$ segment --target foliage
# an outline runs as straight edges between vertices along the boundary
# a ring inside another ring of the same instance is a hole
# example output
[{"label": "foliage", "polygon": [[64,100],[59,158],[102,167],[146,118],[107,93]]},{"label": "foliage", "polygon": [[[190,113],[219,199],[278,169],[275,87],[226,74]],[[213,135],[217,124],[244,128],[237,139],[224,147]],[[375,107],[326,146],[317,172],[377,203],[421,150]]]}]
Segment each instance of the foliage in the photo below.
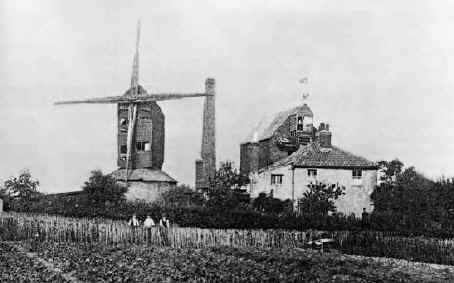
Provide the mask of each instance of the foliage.
[{"label": "foliage", "polygon": [[374,210],[372,215],[375,223],[372,224],[383,230],[391,230],[417,234],[422,233],[433,235],[454,235],[454,180],[449,178],[442,178],[436,181],[432,181],[421,174],[413,167],[404,168],[403,163],[397,160],[394,160],[389,162],[385,161],[380,162],[381,165],[382,181],[375,189],[371,196],[374,206]]},{"label": "foliage", "polygon": [[78,280],[90,282],[106,281],[112,282],[265,282],[397,282],[452,281],[452,274],[443,270],[433,270],[419,266],[416,272],[408,269],[414,265],[397,266],[391,262],[378,262],[361,258],[343,255],[338,253],[321,253],[309,250],[300,251],[293,249],[236,248],[228,247],[216,247],[200,249],[191,249],[159,248],[147,246],[138,246],[132,247],[120,245],[115,246],[105,245],[87,245],[79,243],[48,243],[44,242],[37,245],[30,250],[37,253],[39,257],[52,262],[64,272],[73,274]]},{"label": "foliage", "polygon": [[2,188],[1,193],[3,195],[13,199],[28,201],[35,199],[36,197],[40,195],[39,190],[38,192],[39,186],[39,181],[33,180],[31,174],[29,170],[25,169],[20,173],[19,177],[12,177],[4,182],[4,188]]},{"label": "foliage", "polygon": [[345,194],[345,187],[334,184],[327,184],[319,182],[307,184],[308,190],[303,193],[303,197],[299,201],[299,207],[300,213],[313,217],[326,216],[329,212],[333,213],[336,212],[335,200],[337,200],[341,195]]},{"label": "foliage", "polygon": [[403,166],[405,165],[400,161],[401,160],[395,159],[391,161],[379,161],[378,164],[380,171],[381,175],[380,177],[380,181],[389,184],[393,184],[396,180],[397,176],[401,174]]},{"label": "foliage", "polygon": [[67,280],[54,270],[48,269],[43,263],[28,257],[23,253],[19,252],[11,243],[0,242],[0,282],[72,282]]},{"label": "foliage", "polygon": [[98,170],[93,170],[89,179],[84,185],[83,190],[87,195],[88,199],[91,203],[90,206],[104,207],[107,204],[117,204],[125,200],[125,193],[127,192],[127,188],[118,184],[115,179],[110,175],[103,175],[102,171]]},{"label": "foliage", "polygon": [[160,204],[163,206],[182,207],[199,206],[203,206],[204,198],[202,192],[197,192],[187,185],[182,185],[178,185],[175,189],[166,191],[167,192],[162,193],[158,202]]},{"label": "foliage", "polygon": [[271,195],[267,195],[266,193],[260,193],[257,198],[254,199],[252,203],[253,208],[258,211],[261,212],[272,214],[290,213],[291,212],[293,208],[291,200],[288,199],[283,201],[279,199],[275,198]]},{"label": "foliage", "polygon": [[[445,264],[454,264],[454,256],[451,251],[454,247],[454,241],[419,237],[399,237],[392,234],[374,231],[338,231],[330,232],[307,230],[303,232],[279,230],[225,230],[172,227],[168,230],[152,229],[150,237],[141,226],[133,230],[123,221],[112,221],[100,219],[74,219],[41,215],[3,214],[0,218],[0,238],[9,241],[32,241],[31,248],[45,259],[57,246],[63,254],[51,255],[58,265],[59,260],[83,265],[77,273],[88,275],[95,271],[104,273],[106,266],[101,265],[111,263],[116,266],[107,265],[107,270],[131,265],[120,260],[135,261],[133,269],[137,271],[138,266],[152,264],[152,257],[158,262],[173,256],[147,255],[142,251],[165,251],[170,254],[174,251],[193,253],[199,258],[204,251],[226,251],[225,255],[234,256],[231,261],[244,264],[257,262],[259,266],[275,262],[303,267],[307,265],[301,262],[295,263],[290,260],[295,254],[308,255],[312,258],[324,255],[307,249],[301,253],[297,250],[310,240],[326,236],[334,239],[333,247],[347,253],[390,257]],[[266,251],[286,251],[281,254],[272,253],[274,261],[259,255]],[[72,249],[76,245],[87,249],[82,254],[72,254]],[[100,248],[111,251],[114,255],[96,254]],[[217,262],[216,255],[203,260],[214,261],[212,267],[223,263]],[[73,271],[75,265],[63,265],[65,271]],[[348,264],[348,258],[343,256],[339,263],[343,265]],[[170,240],[167,244],[162,241],[163,233]],[[121,251],[135,251],[129,255]],[[154,267],[161,270],[166,268],[166,264],[160,268]],[[119,273],[130,271],[123,269]],[[190,255],[184,254],[185,259]],[[259,256],[253,256],[251,252]],[[44,245],[44,249],[39,248]]]},{"label": "foliage", "polygon": [[209,188],[204,192],[208,198],[206,203],[209,207],[222,210],[238,208],[239,207],[247,207],[250,202],[250,196],[242,187],[247,184],[249,181],[248,177],[243,175],[234,167],[232,162],[227,161],[220,164],[220,168],[217,170],[214,178],[210,183]]}]

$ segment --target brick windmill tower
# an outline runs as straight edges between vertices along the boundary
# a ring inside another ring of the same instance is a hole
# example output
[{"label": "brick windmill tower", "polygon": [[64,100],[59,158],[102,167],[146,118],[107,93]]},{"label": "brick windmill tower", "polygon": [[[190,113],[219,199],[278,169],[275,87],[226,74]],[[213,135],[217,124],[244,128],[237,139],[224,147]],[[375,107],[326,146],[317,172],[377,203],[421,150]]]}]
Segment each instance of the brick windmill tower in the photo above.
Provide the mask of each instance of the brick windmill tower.
[{"label": "brick windmill tower", "polygon": [[197,161],[196,171],[201,180],[209,180],[215,173],[215,105],[214,101],[215,91],[215,80],[211,78],[207,79],[205,85],[205,92],[201,93],[148,93],[139,83],[139,56],[140,22],[137,27],[136,51],[134,56],[130,88],[122,96],[116,96],[69,101],[56,102],[54,105],[95,103],[104,104],[117,104],[117,163],[118,169],[112,173],[118,182],[128,187],[127,200],[139,200],[153,201],[165,190],[175,187],[177,181],[162,170],[164,159],[165,131],[165,117],[157,101],[173,100],[194,97],[205,97],[203,119],[202,159]]}]

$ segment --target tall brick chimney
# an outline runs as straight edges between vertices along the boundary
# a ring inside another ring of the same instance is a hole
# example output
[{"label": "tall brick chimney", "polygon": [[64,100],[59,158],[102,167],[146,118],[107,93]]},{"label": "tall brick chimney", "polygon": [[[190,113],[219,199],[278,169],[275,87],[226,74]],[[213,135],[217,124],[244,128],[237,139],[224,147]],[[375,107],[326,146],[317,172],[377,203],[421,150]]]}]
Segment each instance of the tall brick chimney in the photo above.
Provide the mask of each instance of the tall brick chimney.
[{"label": "tall brick chimney", "polygon": [[329,130],[329,124],[321,123],[319,127],[319,142],[321,147],[324,148],[331,148],[332,144],[331,143],[332,134]]},{"label": "tall brick chimney", "polygon": [[210,96],[206,96],[204,101],[203,118],[202,145],[201,143],[201,160],[196,161],[196,189],[205,188],[209,185],[209,180],[214,178],[216,170],[216,154],[215,123],[215,79],[211,78],[207,78],[205,84],[205,92],[212,95]]}]

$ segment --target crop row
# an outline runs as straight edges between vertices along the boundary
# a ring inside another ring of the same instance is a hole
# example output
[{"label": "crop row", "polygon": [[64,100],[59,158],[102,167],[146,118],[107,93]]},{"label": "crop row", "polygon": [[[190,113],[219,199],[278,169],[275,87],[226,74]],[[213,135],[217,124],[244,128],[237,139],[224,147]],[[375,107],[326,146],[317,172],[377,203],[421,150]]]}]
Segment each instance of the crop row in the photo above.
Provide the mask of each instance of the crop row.
[{"label": "crop row", "polygon": [[[42,242],[34,246],[31,251],[44,259],[52,262],[64,272],[73,274],[79,280],[91,282],[426,282],[421,274],[414,274],[405,267],[398,267],[365,259],[356,259],[336,253],[321,253],[309,250],[298,251],[294,249],[286,249],[214,247],[200,249],[188,248],[157,247],[144,245],[114,245],[75,243],[56,243]],[[425,276],[430,276],[431,282],[438,280],[452,281],[454,275],[450,272],[435,272],[422,268],[416,273],[425,273]]]}]

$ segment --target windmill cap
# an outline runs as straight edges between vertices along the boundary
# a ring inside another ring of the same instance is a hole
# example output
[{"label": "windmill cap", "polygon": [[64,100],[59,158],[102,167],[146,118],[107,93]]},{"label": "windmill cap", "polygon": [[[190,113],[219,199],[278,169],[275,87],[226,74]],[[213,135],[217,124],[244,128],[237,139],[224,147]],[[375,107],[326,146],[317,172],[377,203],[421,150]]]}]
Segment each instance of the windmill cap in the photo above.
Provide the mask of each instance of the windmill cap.
[{"label": "windmill cap", "polygon": [[304,116],[308,116],[313,117],[313,113],[309,106],[305,103],[304,103],[301,108],[300,112],[298,112]]}]

